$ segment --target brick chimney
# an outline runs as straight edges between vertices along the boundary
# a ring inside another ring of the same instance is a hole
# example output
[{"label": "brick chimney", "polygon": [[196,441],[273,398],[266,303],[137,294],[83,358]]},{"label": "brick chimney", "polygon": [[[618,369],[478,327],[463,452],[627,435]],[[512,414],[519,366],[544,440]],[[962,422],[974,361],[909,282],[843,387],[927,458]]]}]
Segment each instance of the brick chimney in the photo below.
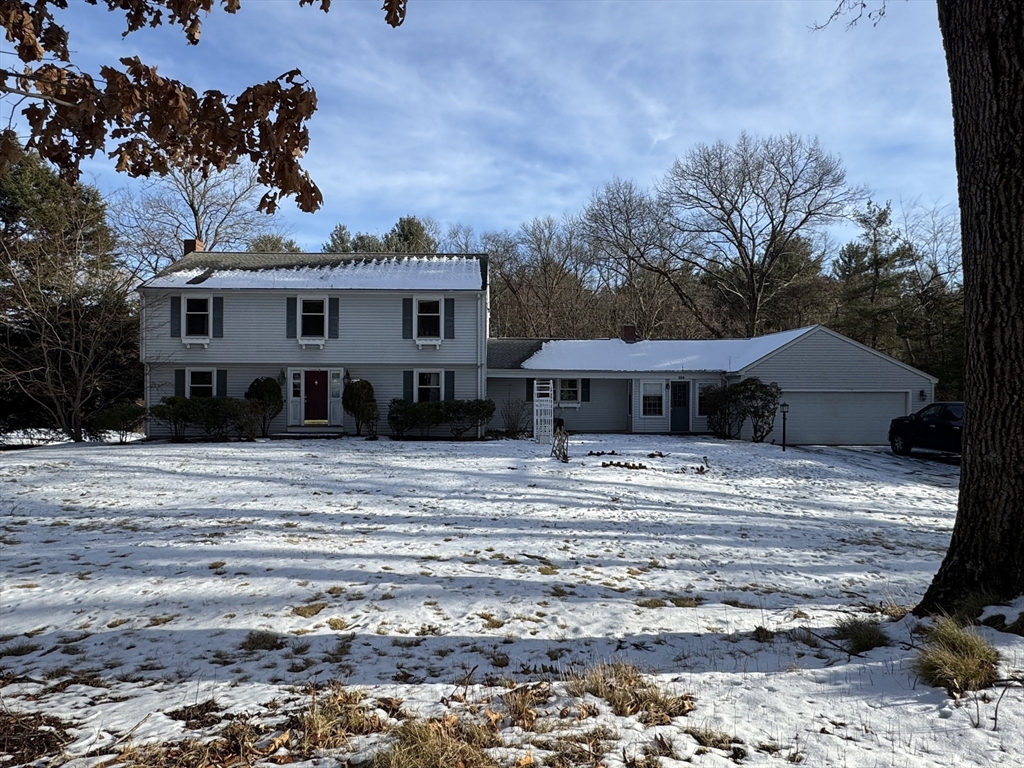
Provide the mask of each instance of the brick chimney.
[{"label": "brick chimney", "polygon": [[637,341],[636,326],[631,324],[621,325],[621,339],[627,343],[634,343]]},{"label": "brick chimney", "polygon": [[201,240],[195,239],[185,239],[183,242],[183,256],[186,256],[193,252],[202,252],[204,249],[204,244]]}]

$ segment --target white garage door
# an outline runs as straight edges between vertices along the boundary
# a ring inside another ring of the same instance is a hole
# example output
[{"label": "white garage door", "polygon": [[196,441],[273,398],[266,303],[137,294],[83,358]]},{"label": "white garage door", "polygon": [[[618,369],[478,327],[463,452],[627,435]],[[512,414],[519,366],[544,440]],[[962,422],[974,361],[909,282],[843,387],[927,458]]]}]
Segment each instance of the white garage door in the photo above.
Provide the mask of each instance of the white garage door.
[{"label": "white garage door", "polygon": [[[890,419],[907,415],[907,392],[787,392],[782,399],[790,405],[787,421],[787,444],[861,445],[886,444]],[[771,438],[781,442],[781,413],[777,418]]]}]

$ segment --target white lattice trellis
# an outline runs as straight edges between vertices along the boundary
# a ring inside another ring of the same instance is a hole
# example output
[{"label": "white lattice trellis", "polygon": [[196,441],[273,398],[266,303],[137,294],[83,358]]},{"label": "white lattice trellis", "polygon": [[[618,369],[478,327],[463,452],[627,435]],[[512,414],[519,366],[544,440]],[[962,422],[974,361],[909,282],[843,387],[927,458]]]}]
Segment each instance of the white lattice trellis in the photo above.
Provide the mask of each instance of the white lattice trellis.
[{"label": "white lattice trellis", "polygon": [[545,444],[551,444],[553,439],[553,381],[537,379],[534,383],[534,428],[533,433],[535,441]]}]

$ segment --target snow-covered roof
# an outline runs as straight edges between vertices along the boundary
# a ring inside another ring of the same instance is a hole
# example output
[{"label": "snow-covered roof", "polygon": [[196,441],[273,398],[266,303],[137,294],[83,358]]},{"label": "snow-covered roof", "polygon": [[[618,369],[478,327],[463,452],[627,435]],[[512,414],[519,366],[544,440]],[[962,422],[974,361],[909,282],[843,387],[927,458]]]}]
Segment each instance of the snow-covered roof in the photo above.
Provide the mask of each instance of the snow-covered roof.
[{"label": "snow-covered roof", "polygon": [[533,370],[554,370],[572,372],[629,372],[738,371],[814,329],[816,325],[803,328],[747,339],[693,340],[654,340],[629,343],[619,339],[583,340],[557,340],[544,342],[541,349],[522,363],[522,368]]},{"label": "snow-covered roof", "polygon": [[268,254],[196,252],[185,257],[144,284],[142,288],[188,290],[277,289],[300,290],[398,290],[447,291],[482,290],[486,287],[487,257],[483,255],[412,254]]}]

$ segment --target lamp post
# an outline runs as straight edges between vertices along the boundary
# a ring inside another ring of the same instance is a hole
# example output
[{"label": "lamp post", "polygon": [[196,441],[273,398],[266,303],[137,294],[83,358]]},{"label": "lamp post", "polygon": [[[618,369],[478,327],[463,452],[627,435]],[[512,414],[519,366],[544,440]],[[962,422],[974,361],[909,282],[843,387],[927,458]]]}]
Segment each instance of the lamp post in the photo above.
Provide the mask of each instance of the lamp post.
[{"label": "lamp post", "polygon": [[786,441],[787,417],[789,410],[789,405],[785,402],[780,403],[780,408],[782,415],[782,450],[786,451]]}]

